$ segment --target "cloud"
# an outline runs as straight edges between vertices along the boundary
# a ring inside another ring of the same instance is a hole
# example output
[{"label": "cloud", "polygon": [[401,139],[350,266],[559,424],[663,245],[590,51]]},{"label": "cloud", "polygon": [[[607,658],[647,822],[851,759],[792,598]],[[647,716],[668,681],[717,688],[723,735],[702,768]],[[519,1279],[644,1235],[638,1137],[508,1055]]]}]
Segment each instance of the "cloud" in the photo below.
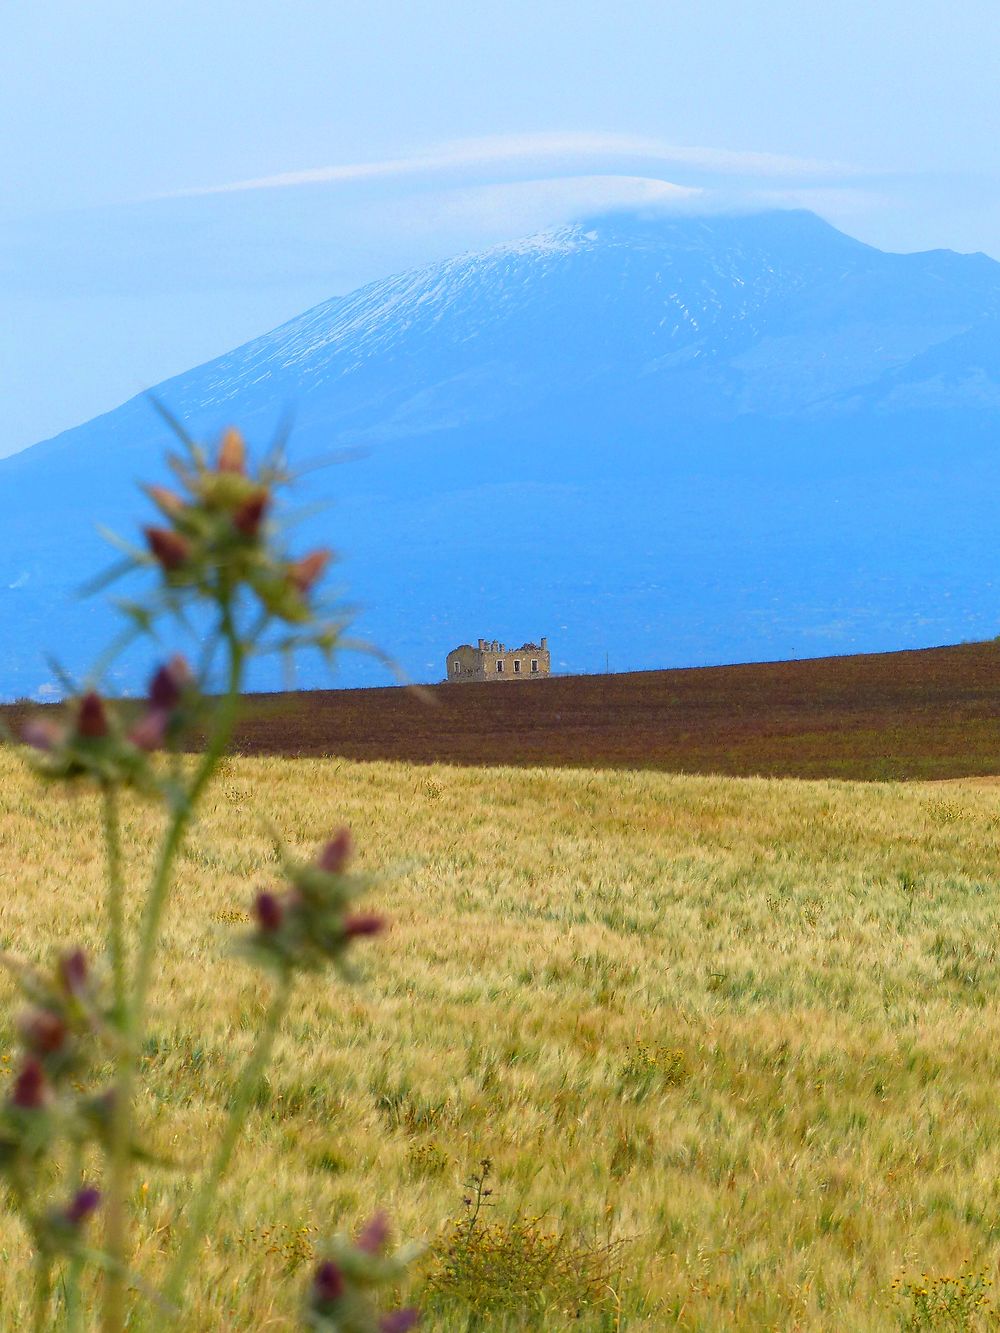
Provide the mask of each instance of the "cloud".
[{"label": "cloud", "polygon": [[683,185],[656,177],[607,173],[402,189],[340,213],[341,222],[354,232],[372,235],[380,231],[413,248],[439,258],[537,232],[545,228],[623,209],[648,214],[704,214],[757,212],[774,209],[808,209],[849,231],[863,222],[870,223],[891,206],[890,194],[864,186],[817,183],[731,181],[703,186]]},{"label": "cloud", "polygon": [[762,152],[668,145],[658,139],[612,133],[572,132],[539,132],[516,135],[491,136],[462,140],[409,156],[291,171],[251,179],[174,191],[169,197],[187,197],[284,188],[320,184],[348,184],[407,177],[433,176],[500,168],[536,167],[545,162],[566,169],[583,161],[620,165],[626,162],[676,166],[713,175],[797,179],[862,176],[869,173],[845,164]]},{"label": "cloud", "polygon": [[700,211],[709,206],[706,191],[654,178],[616,175],[585,175],[547,178],[477,185],[410,194],[381,205],[382,221],[408,231],[423,230],[430,232],[447,225],[476,238],[503,238],[588,215],[625,208],[646,208]]}]

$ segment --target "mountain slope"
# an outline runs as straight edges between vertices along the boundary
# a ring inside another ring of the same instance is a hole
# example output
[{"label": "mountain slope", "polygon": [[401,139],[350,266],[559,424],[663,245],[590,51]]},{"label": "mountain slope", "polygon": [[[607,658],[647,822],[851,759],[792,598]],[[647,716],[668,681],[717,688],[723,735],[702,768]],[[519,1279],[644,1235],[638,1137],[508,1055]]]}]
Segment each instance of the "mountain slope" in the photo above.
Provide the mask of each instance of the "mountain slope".
[{"label": "mountain slope", "polygon": [[[993,548],[991,495],[998,479],[993,434],[1000,405],[1000,266],[984,256],[885,254],[837,232],[811,214],[789,212],[744,217],[595,219],[376,283],[319,307],[154,391],[192,430],[207,435],[236,420],[262,445],[288,409],[294,411],[293,458],[303,461],[360,446],[362,460],[307,475],[303,498],[333,501],[333,510],[305,527],[348,553],[345,582],[366,609],[361,626],[419,679],[434,679],[448,647],[481,633],[512,638],[549,633],[566,668],[595,669],[610,655],[619,668],[909,646],[993,633],[1000,568]],[[142,398],[0,463],[7,518],[0,540],[0,697],[33,692],[48,679],[39,651],[50,648],[77,669],[110,633],[106,616],[71,601],[70,589],[102,559],[95,522],[133,532],[139,503],[132,483],[156,474],[167,434]],[[342,681],[376,680],[374,667],[351,663]],[[142,663],[125,663],[118,684],[135,685]]]}]

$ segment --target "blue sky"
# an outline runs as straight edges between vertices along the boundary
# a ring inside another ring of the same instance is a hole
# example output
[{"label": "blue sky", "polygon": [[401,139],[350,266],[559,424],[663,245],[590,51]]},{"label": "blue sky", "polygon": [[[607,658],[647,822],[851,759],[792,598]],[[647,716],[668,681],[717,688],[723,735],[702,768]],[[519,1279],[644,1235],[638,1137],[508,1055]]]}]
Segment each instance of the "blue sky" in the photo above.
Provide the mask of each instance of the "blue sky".
[{"label": "blue sky", "polygon": [[0,455],[29,445],[370,278],[611,206],[639,204],[668,208],[807,206],[863,239],[887,249],[981,249],[1000,258],[1000,10],[992,0],[826,0],[708,0],[698,6],[667,0],[494,0],[281,0],[171,0],[42,0],[4,8],[0,21],[0,389],[6,409]]}]

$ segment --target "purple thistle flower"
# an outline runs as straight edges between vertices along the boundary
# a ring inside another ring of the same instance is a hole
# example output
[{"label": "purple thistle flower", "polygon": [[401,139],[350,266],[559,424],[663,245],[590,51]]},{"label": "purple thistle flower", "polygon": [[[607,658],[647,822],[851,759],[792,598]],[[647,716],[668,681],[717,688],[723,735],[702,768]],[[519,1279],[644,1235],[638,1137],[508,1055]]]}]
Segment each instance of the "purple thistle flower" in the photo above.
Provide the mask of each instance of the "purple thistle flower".
[{"label": "purple thistle flower", "polygon": [[316,1305],[323,1306],[335,1303],[341,1298],[345,1290],[345,1284],[343,1275],[335,1263],[331,1260],[325,1260],[318,1265],[313,1279],[313,1300]]},{"label": "purple thistle flower", "polygon": [[93,1186],[83,1186],[75,1195],[64,1212],[65,1220],[72,1226],[81,1226],[99,1206],[101,1199],[101,1192]]},{"label": "purple thistle flower", "polygon": [[322,850],[318,859],[318,866],[327,873],[338,874],[343,873],[352,855],[353,849],[351,834],[347,828],[343,828],[328,842]]},{"label": "purple thistle flower", "polygon": [[385,930],[387,923],[386,919],[378,914],[355,914],[345,919],[343,927],[343,935],[345,939],[370,936],[378,934]]},{"label": "purple thistle flower", "polygon": [[38,1008],[27,1011],[21,1017],[18,1024],[20,1036],[26,1047],[37,1054],[42,1055],[52,1054],[62,1048],[68,1035],[68,1029],[62,1016],[50,1009]]},{"label": "purple thistle flower", "polygon": [[153,500],[162,513],[169,517],[174,517],[186,508],[182,498],[170,489],[159,485],[147,485],[143,487],[148,496]]},{"label": "purple thistle flower", "polygon": [[382,1316],[379,1323],[380,1333],[406,1333],[420,1321],[420,1312],[415,1307],[399,1308]]},{"label": "purple thistle flower", "polygon": [[144,529],[147,544],[151,553],[164,570],[175,571],[186,562],[191,552],[190,543],[178,533],[159,527],[150,526]]},{"label": "purple thistle flower", "polygon": [[164,709],[152,708],[142,717],[129,732],[129,740],[140,749],[147,751],[153,751],[159,748],[165,739],[169,716]]},{"label": "purple thistle flower", "polygon": [[96,692],[90,691],[81,698],[76,727],[79,736],[89,739],[102,738],[108,734],[108,725],[106,712],[103,701]]},{"label": "purple thistle flower", "polygon": [[228,427],[223,435],[220,444],[217,465],[217,471],[221,473],[245,474],[246,468],[246,450],[244,440],[239,430],[234,427]]},{"label": "purple thistle flower", "polygon": [[87,987],[89,971],[86,955],[82,949],[77,949],[61,956],[58,967],[59,975],[65,988],[69,994],[78,997],[85,993]]},{"label": "purple thistle flower", "polygon": [[389,1231],[387,1214],[380,1210],[373,1215],[360,1232],[355,1242],[357,1249],[370,1255],[377,1255],[382,1251],[388,1239]]},{"label": "purple thistle flower", "polygon": [[47,1081],[43,1067],[35,1056],[28,1056],[15,1081],[10,1100],[12,1105],[23,1110],[40,1110],[48,1099]]},{"label": "purple thistle flower", "polygon": [[255,913],[261,930],[266,933],[274,933],[280,929],[284,916],[284,907],[280,897],[266,890],[259,893],[255,901]]},{"label": "purple thistle flower", "polygon": [[21,732],[21,739],[28,745],[35,749],[46,752],[51,751],[63,738],[63,730],[58,724],[49,719],[36,718],[26,721]]},{"label": "purple thistle flower", "polygon": [[162,710],[168,712],[174,709],[180,701],[184,689],[192,680],[192,672],[185,658],[180,654],[176,654],[157,670],[151,682],[148,696],[151,710]]},{"label": "purple thistle flower", "polygon": [[288,570],[288,577],[293,586],[303,597],[320,578],[331,558],[331,553],[324,549],[319,549],[289,565]]},{"label": "purple thistle flower", "polygon": [[265,514],[270,504],[270,498],[266,490],[261,490],[244,501],[235,512],[232,519],[233,526],[241,535],[250,538],[255,538],[258,534]]}]

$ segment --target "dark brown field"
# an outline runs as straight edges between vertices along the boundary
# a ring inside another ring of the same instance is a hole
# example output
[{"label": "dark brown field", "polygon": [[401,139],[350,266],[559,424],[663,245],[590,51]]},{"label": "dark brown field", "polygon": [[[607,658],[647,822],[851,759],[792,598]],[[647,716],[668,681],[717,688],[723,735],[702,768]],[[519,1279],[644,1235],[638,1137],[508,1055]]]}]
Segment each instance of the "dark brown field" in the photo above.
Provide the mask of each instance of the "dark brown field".
[{"label": "dark brown field", "polygon": [[679,772],[877,779],[936,778],[1000,774],[1000,644],[991,642],[917,651],[738,666],[559,678],[514,684],[439,685],[418,692],[395,688],[294,693],[252,697],[237,745],[246,753],[343,756],[355,759],[395,759],[421,763],[541,765],[660,769]]},{"label": "dark brown field", "polygon": [[[1000,643],[988,642],[927,650],[748,665],[557,678],[519,683],[316,691],[248,696],[236,748],[243,753],[478,765],[528,765],[647,769],[693,773],[850,778],[872,780],[1000,775]],[[0,711],[15,733],[27,710],[12,706]]]}]

